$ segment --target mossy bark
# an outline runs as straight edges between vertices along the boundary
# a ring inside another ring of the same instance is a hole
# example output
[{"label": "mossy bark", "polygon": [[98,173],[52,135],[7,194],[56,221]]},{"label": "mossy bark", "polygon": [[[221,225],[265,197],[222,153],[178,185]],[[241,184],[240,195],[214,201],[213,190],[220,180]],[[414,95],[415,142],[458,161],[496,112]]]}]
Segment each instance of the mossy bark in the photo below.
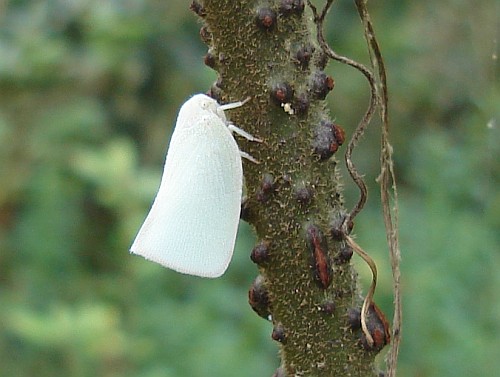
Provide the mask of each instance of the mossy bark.
[{"label": "mossy bark", "polygon": [[310,13],[302,1],[257,1],[206,0],[193,7],[205,22],[200,33],[209,47],[205,62],[218,72],[219,79],[209,93],[221,103],[233,102],[251,97],[250,101],[241,108],[228,112],[229,118],[242,129],[262,139],[262,143],[250,142],[237,137],[240,149],[252,155],[260,164],[243,160],[247,192],[241,216],[254,226],[259,240],[259,248],[253,255],[261,276],[252,287],[250,301],[265,318],[269,313],[273,325],[272,338],[279,342],[282,365],[276,376],[375,376],[374,361],[377,352],[363,347],[361,330],[356,328],[359,319],[353,317],[361,303],[356,274],[350,263],[350,253],[345,244],[330,231],[344,214],[341,179],[337,171],[337,160],[332,155],[343,141],[342,130],[330,121],[323,97],[333,88],[333,80],[322,72],[326,61],[314,37],[314,26]]}]

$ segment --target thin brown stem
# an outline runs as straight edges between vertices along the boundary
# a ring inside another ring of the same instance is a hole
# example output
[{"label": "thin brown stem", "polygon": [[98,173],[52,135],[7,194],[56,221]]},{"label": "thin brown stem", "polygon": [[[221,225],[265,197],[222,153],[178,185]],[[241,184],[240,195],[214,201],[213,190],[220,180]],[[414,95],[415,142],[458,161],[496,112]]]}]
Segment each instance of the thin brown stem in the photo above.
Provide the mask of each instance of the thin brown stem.
[{"label": "thin brown stem", "polygon": [[[389,142],[388,98],[387,81],[385,66],[366,5],[367,0],[354,0],[365,29],[365,36],[369,48],[372,65],[376,70],[380,87],[380,113],[382,122],[381,143],[381,173],[377,180],[381,186],[381,199],[385,226],[390,255],[393,278],[394,306],[394,312],[391,348],[387,356],[388,377],[396,377],[397,362],[401,340],[402,310],[400,276],[400,262],[401,258],[398,239],[398,196],[392,156],[393,150]],[[391,189],[393,194],[393,205],[392,209],[390,195]]]}]

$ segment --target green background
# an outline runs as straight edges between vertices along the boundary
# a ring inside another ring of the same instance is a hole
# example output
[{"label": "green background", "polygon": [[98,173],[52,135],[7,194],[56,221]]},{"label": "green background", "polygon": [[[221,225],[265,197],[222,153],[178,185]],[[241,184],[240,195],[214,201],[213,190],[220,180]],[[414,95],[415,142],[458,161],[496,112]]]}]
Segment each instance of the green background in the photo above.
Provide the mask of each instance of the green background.
[{"label": "green background", "polygon": [[[203,64],[204,46],[198,36],[200,24],[188,9],[189,1],[130,0],[20,1],[0,2],[0,376],[249,376],[270,376],[279,364],[277,347],[270,338],[271,326],[254,314],[247,303],[247,291],[257,271],[248,256],[254,242],[250,227],[242,222],[233,261],[224,277],[213,280],[184,276],[128,254],[128,248],[149,207],[159,182],[166,147],[178,107],[192,94],[206,91],[217,76]],[[500,369],[500,231],[500,90],[499,85],[500,1],[440,1],[378,0],[369,4],[388,68],[392,133],[400,195],[400,239],[403,258],[404,324],[399,377],[494,376]],[[376,299],[386,313],[391,313],[391,278],[375,178],[378,174],[379,125],[375,121],[354,156],[370,187],[369,207],[357,219],[355,231],[359,243],[375,257],[381,273]],[[350,134],[366,107],[368,89],[363,77],[349,68],[332,62],[327,69],[336,79],[336,87],[328,99],[332,115]],[[329,18],[328,40],[336,51],[366,63],[367,59],[361,26],[351,1],[338,1]],[[344,191],[349,208],[356,201],[357,189],[347,178]],[[368,268],[356,261],[365,290],[370,278]]]}]

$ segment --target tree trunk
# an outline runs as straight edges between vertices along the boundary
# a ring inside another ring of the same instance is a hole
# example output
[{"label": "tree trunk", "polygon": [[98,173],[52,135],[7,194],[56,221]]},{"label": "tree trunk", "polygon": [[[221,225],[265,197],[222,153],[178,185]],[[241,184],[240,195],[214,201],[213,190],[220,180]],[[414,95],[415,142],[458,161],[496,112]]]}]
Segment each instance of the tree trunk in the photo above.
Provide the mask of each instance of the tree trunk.
[{"label": "tree trunk", "polygon": [[[259,275],[250,289],[249,301],[256,312],[273,323],[272,338],[279,343],[282,363],[275,376],[375,376],[374,358],[386,342],[380,342],[369,348],[360,326],[361,297],[357,287],[357,276],[350,262],[352,251],[339,232],[345,213],[335,153],[345,140],[342,128],[331,121],[323,99],[333,88],[334,80],[323,72],[327,60],[314,37],[314,26],[310,11],[300,0],[239,1],[229,0],[205,0],[201,3],[193,2],[191,8],[205,21],[200,33],[209,48],[204,62],[218,72],[219,78],[209,92],[220,104],[251,98],[243,107],[227,112],[232,123],[264,141],[257,143],[238,138],[239,149],[252,155],[260,164],[243,160],[247,192],[242,205],[242,218],[254,225],[259,241],[251,256],[259,269]],[[371,318],[377,310],[372,308]]]}]

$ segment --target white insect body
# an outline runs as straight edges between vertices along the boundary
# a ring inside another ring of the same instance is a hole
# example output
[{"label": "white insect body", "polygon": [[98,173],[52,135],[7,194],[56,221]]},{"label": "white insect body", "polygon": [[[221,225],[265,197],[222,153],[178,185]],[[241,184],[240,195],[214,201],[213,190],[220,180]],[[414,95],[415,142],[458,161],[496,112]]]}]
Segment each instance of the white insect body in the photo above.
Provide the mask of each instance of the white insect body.
[{"label": "white insect body", "polygon": [[131,246],[131,252],[181,273],[214,278],[222,275],[226,270],[233,254],[240,214],[243,178],[242,163],[239,148],[231,132],[235,131],[251,140],[260,141],[231,125],[226,118],[223,111],[241,106],[244,102],[220,105],[213,99],[201,93],[192,97],[181,106],[167,154],[161,184],[151,209]]}]

